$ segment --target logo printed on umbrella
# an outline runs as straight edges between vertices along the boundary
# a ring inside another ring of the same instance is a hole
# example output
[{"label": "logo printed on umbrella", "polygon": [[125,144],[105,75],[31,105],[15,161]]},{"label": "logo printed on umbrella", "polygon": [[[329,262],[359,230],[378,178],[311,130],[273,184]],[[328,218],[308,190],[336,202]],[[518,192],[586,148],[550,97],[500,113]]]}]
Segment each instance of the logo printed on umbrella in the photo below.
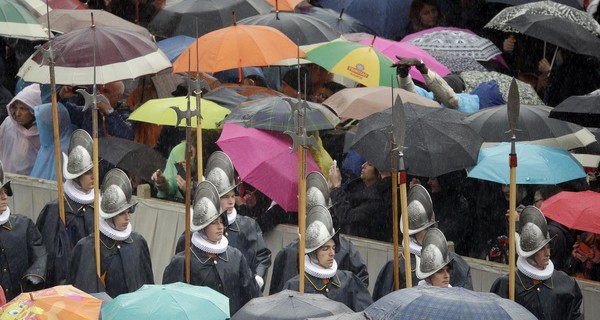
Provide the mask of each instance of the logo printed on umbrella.
[{"label": "logo printed on umbrella", "polygon": [[368,78],[369,74],[363,71],[365,69],[364,65],[360,64],[358,64],[354,67],[350,66],[347,67],[347,70],[351,72],[354,75],[360,78]]}]

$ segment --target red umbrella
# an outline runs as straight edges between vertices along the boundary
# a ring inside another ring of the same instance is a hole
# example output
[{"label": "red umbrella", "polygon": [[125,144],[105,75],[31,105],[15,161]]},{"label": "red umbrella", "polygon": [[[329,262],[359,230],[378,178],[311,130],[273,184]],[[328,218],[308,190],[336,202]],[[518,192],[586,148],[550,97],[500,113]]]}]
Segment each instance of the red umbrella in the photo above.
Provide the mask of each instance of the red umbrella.
[{"label": "red umbrella", "polygon": [[595,233],[600,233],[600,199],[600,193],[589,191],[575,192],[563,191],[543,201],[540,209],[546,217],[566,226],[573,229]]},{"label": "red umbrella", "polygon": [[53,9],[86,9],[88,8],[86,3],[83,3],[77,0],[48,0],[48,5]]}]

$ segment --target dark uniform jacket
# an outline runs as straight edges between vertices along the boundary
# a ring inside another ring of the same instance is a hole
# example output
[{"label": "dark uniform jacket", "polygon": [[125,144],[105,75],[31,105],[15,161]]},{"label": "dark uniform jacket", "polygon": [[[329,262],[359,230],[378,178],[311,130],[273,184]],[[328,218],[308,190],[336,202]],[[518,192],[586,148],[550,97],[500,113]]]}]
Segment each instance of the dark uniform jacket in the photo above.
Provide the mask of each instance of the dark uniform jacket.
[{"label": "dark uniform jacket", "polygon": [[[341,270],[338,269],[336,273],[332,278],[326,279],[318,278],[305,273],[304,280],[304,293],[320,293],[332,300],[340,302],[344,304],[356,312],[361,311],[373,303],[368,290],[356,275],[349,271]],[[297,275],[286,282],[283,289],[288,289],[298,291],[300,277]]]},{"label": "dark uniform jacket", "polygon": [[[191,278],[190,285],[207,286],[229,297],[230,312],[231,316],[252,299],[261,295],[260,290],[244,257],[238,249],[228,246],[227,250],[220,254],[210,255],[203,251],[192,245],[191,248]],[[169,264],[166,268],[163,275],[163,284],[178,282],[185,282],[185,252],[179,252],[174,256]]]},{"label": "dark uniform jacket", "polygon": [[[542,281],[537,281],[530,278],[525,275],[519,270],[517,270],[515,280],[515,301],[527,309],[540,320],[553,320],[583,319],[580,309],[582,301],[582,293],[576,281],[563,272],[555,270],[550,278]],[[504,298],[508,298],[508,275],[497,279],[491,287],[490,292],[495,293]]]},{"label": "dark uniform jacket", "polygon": [[[7,222],[0,227],[0,266],[1,276],[0,281],[7,301],[10,301],[22,292],[33,291],[38,290],[43,288],[46,274],[47,260],[47,255],[46,250],[43,244],[42,237],[31,219],[20,215],[11,214]],[[37,277],[41,279],[40,283],[35,286],[25,279],[29,276]]]},{"label": "dark uniform jacket", "polygon": [[70,280],[74,286],[88,293],[105,292],[113,298],[121,294],[135,291],[145,284],[153,284],[154,280],[149,250],[146,240],[138,233],[132,232],[129,238],[123,241],[114,240],[100,233],[101,272],[102,280],[97,279],[96,270],[94,244],[94,235],[89,235],[78,242],[74,249],[71,261]]}]

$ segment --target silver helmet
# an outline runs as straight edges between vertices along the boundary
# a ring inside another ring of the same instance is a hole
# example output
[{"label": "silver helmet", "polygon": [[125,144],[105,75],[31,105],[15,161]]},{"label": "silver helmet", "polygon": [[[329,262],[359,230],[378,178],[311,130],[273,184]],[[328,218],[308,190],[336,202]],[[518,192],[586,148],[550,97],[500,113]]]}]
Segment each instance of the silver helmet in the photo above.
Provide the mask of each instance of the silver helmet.
[{"label": "silver helmet", "polygon": [[223,196],[232,190],[236,187],[234,176],[235,174],[233,165],[228,155],[220,151],[215,151],[209,157],[205,171],[206,175],[206,180],[210,181],[218,190],[219,197]]},{"label": "silver helmet", "polygon": [[409,235],[413,235],[435,224],[435,215],[433,210],[433,206],[431,198],[427,190],[421,185],[415,185],[410,188],[407,198],[408,206],[408,211]]},{"label": "silver helmet", "polygon": [[125,172],[118,168],[114,168],[109,171],[104,178],[104,180],[101,188],[100,203],[100,216],[104,219],[109,219],[119,214],[138,203],[132,199],[132,186],[129,178]]},{"label": "silver helmet", "polygon": [[220,199],[218,191],[214,184],[207,180],[203,180],[196,188],[194,196],[194,202],[191,214],[191,225],[190,230],[193,232],[201,230],[221,216],[220,207]]},{"label": "silver helmet", "polygon": [[330,207],[330,197],[328,184],[324,176],[319,172],[311,172],[306,179],[306,185],[307,189],[306,196],[306,207],[307,213],[313,206],[320,205],[326,207]]},{"label": "silver helmet", "polygon": [[432,228],[426,231],[423,241],[423,244],[420,257],[415,255],[417,267],[416,270],[416,274],[419,279],[425,279],[437,272],[452,261],[449,257],[449,255],[447,242],[443,232],[436,228]]},{"label": "silver helmet", "polygon": [[67,156],[63,154],[63,174],[66,179],[75,179],[91,169],[93,166],[92,153],[93,155],[93,142],[91,136],[84,130],[78,129],[73,132],[71,137]]},{"label": "silver helmet", "polygon": [[306,221],[307,228],[306,229],[305,253],[310,253],[316,250],[332,238],[334,237],[335,233],[331,216],[329,211],[325,206],[317,205],[308,210]]},{"label": "silver helmet", "polygon": [[0,160],[0,189],[2,188],[6,188],[7,194],[8,196],[12,196],[12,190],[10,185],[10,181],[5,180],[4,170],[3,169],[2,163]]},{"label": "silver helmet", "polygon": [[520,233],[515,234],[517,252],[519,256],[527,258],[533,255],[541,249],[552,240],[548,232],[548,228],[546,220],[541,211],[536,207],[532,206],[528,206],[521,211],[519,219]]}]

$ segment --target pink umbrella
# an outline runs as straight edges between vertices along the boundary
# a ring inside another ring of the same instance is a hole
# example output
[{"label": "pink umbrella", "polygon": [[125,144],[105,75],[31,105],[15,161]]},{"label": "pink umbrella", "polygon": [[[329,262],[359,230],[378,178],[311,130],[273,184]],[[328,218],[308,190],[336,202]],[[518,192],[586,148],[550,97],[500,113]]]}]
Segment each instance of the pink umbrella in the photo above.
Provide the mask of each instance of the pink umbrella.
[{"label": "pink umbrella", "polygon": [[[291,137],[283,133],[252,128],[248,128],[232,123],[226,123],[217,144],[231,159],[242,180],[255,187],[278,204],[285,210],[294,212],[298,210],[298,164],[297,153],[290,153],[292,142]],[[315,171],[320,171],[312,156],[307,151],[306,162],[306,174]]]},{"label": "pink umbrella", "polygon": [[[373,46],[394,61],[398,60],[395,56],[404,57],[413,57],[422,60],[427,66],[427,67],[441,76],[446,76],[452,72],[444,65],[435,59],[431,54],[417,46],[407,43],[399,42],[380,38],[376,38]],[[420,72],[415,68],[411,68],[409,72],[412,78],[424,83],[425,81]],[[362,44],[370,45],[373,39],[366,39],[358,42]]]},{"label": "pink umbrella", "polygon": [[556,194],[543,201],[540,209],[546,217],[566,226],[573,229],[595,233],[600,233],[600,208],[598,205],[600,202],[600,193],[588,190],[588,191],[575,192],[563,191]]}]

